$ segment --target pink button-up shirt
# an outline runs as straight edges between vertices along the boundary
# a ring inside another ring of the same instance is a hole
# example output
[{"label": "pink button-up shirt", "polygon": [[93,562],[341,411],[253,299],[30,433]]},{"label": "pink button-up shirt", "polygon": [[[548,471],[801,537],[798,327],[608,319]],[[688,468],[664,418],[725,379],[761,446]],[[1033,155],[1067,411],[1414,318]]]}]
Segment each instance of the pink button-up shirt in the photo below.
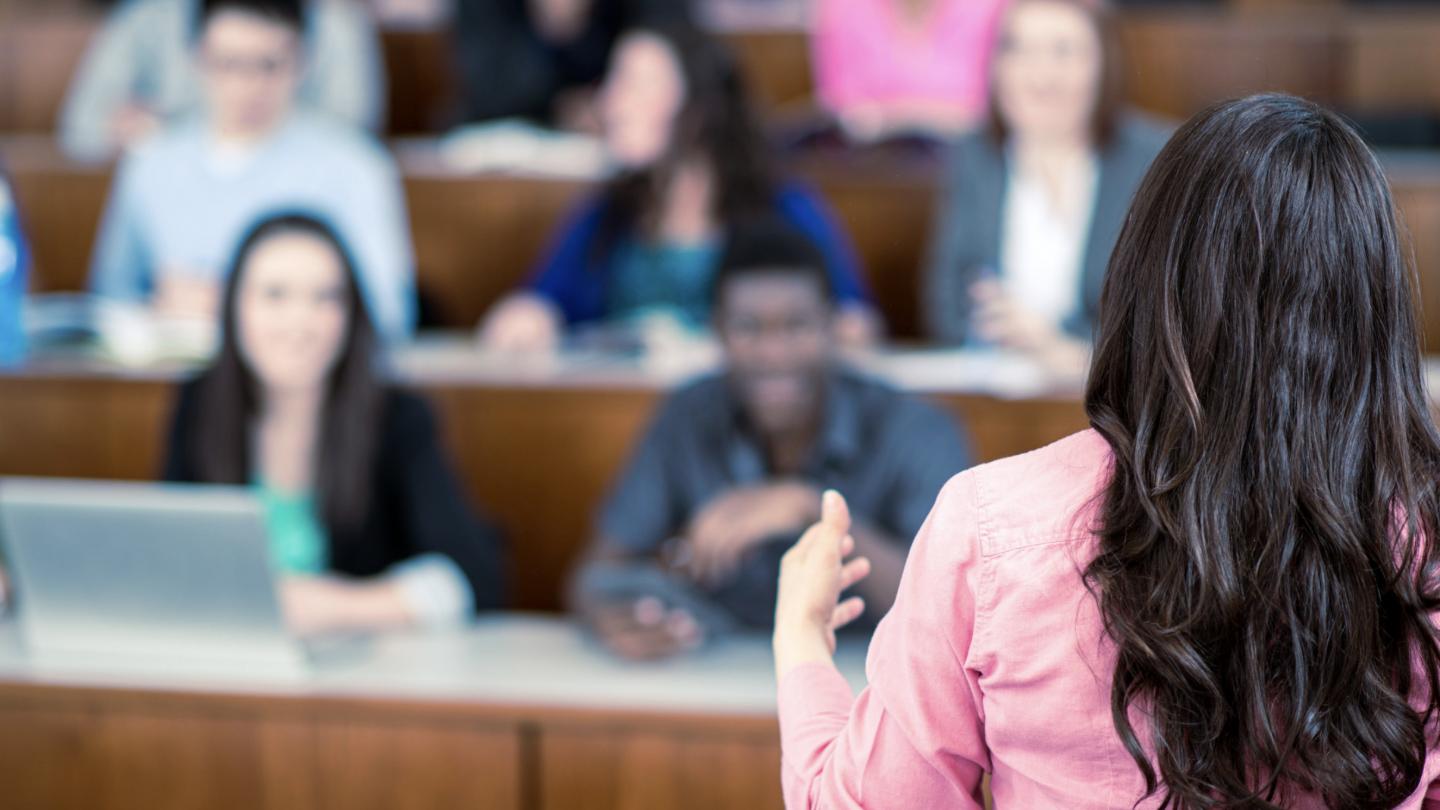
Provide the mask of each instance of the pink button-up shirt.
[{"label": "pink button-up shirt", "polygon": [[817,90],[822,102],[832,110],[844,110],[856,105],[919,101],[951,104],[977,115],[983,111],[988,85],[988,65],[999,16],[1006,0],[938,0],[928,22],[918,27],[905,20],[896,0],[817,0],[814,9],[814,56]]},{"label": "pink button-up shirt", "polygon": [[[809,663],[788,673],[779,686],[783,789],[788,809],[977,808],[982,773],[989,772],[995,807],[1000,810],[1058,808],[1129,808],[1143,793],[1143,778],[1113,729],[1109,701],[1114,649],[1103,633],[1098,608],[1082,582],[1081,571],[1095,553],[1091,522],[1113,460],[1107,442],[1090,430],[1034,452],[974,468],[948,484],[911,549],[896,601],[874,635],[867,662],[868,686],[856,699],[834,666]],[[1431,753],[1421,787],[1401,808],[1440,808],[1440,756]]]}]

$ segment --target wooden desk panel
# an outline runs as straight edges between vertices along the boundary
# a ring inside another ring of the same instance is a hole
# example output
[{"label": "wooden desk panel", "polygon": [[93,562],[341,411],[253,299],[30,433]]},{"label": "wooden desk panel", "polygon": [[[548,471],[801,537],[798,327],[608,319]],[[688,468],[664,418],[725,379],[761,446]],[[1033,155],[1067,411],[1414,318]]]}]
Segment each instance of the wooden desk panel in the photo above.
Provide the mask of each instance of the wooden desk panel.
[{"label": "wooden desk panel", "polygon": [[480,806],[517,810],[521,807],[521,742],[513,723],[457,723],[440,720],[372,719],[363,710],[341,715],[295,714],[285,701],[257,701],[246,710],[155,694],[138,700],[116,699],[106,693],[35,687],[0,696],[0,783],[7,787],[5,807],[15,810],[304,810],[425,810],[442,807]]},{"label": "wooden desk panel", "polygon": [[458,807],[482,797],[486,808],[520,809],[521,743],[511,726],[370,720],[364,717],[296,718],[264,707],[243,711],[177,705],[158,696],[138,706],[112,703],[104,697],[76,698],[63,689],[34,690],[0,701],[0,783],[7,787],[5,806],[14,810],[277,810],[312,808],[328,810],[398,810]]},{"label": "wooden desk panel", "polygon": [[777,727],[748,734],[703,736],[662,731],[618,733],[613,729],[545,729],[539,739],[540,809],[545,810],[629,810],[633,808],[685,808],[689,810],[783,810],[779,771],[780,754]]},{"label": "wooden desk panel", "polygon": [[[519,616],[488,616],[469,629],[385,637],[352,662],[320,666],[292,682],[249,681],[246,673],[230,673],[220,682],[162,673],[116,677],[99,670],[63,677],[30,669],[18,655],[13,628],[0,623],[0,778],[7,810],[371,810],[457,808],[508,810],[764,810],[781,808],[775,695],[768,639],[758,636],[724,639],[688,658],[651,666],[617,662],[567,621]],[[836,661],[854,687],[863,685],[863,646],[846,643]]]}]

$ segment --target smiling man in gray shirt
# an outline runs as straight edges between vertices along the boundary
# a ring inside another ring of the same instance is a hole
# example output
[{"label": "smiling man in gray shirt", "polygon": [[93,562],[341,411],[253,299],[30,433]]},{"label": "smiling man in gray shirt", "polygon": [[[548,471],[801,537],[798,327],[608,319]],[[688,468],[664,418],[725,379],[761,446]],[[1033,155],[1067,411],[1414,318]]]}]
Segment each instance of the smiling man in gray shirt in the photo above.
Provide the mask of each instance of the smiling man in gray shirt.
[{"label": "smiling man in gray shirt", "polygon": [[[586,566],[655,561],[676,579],[704,595],[743,627],[767,628],[772,620],[779,556],[819,514],[822,490],[833,487],[848,498],[854,518],[857,553],[869,557],[875,570],[856,590],[865,600],[870,625],[889,608],[908,548],[945,481],[969,465],[969,449],[951,418],[933,406],[843,368],[834,357],[833,299],[823,259],[805,238],[774,222],[744,225],[729,238],[714,286],[716,329],[725,350],[726,370],[683,387],[663,404],[600,513]],[[583,566],[572,594],[575,607],[611,649],[630,658],[659,658],[693,645],[705,631],[685,611],[647,599],[616,598],[593,587]]]}]

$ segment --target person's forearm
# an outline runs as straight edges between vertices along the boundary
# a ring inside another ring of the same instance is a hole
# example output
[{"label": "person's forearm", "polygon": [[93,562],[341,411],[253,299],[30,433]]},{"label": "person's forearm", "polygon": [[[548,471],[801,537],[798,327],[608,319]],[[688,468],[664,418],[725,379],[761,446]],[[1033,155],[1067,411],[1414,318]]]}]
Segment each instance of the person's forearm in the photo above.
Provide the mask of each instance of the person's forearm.
[{"label": "person's forearm", "polygon": [[890,610],[899,586],[907,555],[906,547],[890,534],[861,519],[857,519],[850,530],[855,542],[855,555],[868,558],[871,564],[871,573],[854,588],[865,601],[865,614],[878,619]]},{"label": "person's forearm", "polygon": [[367,630],[389,630],[408,627],[416,623],[418,618],[406,597],[403,589],[398,583],[382,580],[356,585],[352,593],[349,605],[352,615],[343,620],[341,630],[350,627]]},{"label": "person's forearm", "polygon": [[790,672],[808,663],[820,663],[833,665],[834,657],[829,648],[825,635],[811,627],[797,626],[789,626],[777,624],[773,639],[773,645],[777,682],[783,681]]}]

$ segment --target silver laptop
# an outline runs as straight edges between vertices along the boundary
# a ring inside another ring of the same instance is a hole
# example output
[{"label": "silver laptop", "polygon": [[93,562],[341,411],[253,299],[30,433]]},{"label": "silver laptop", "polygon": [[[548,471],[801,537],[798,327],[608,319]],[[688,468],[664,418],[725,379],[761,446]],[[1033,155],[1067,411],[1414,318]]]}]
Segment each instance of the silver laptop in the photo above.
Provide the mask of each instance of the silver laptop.
[{"label": "silver laptop", "polygon": [[26,654],[38,663],[66,667],[181,671],[282,676],[304,672],[307,657],[300,644],[287,633],[279,606],[260,502],[243,488],[33,479],[0,479],[0,551],[13,578]]}]

